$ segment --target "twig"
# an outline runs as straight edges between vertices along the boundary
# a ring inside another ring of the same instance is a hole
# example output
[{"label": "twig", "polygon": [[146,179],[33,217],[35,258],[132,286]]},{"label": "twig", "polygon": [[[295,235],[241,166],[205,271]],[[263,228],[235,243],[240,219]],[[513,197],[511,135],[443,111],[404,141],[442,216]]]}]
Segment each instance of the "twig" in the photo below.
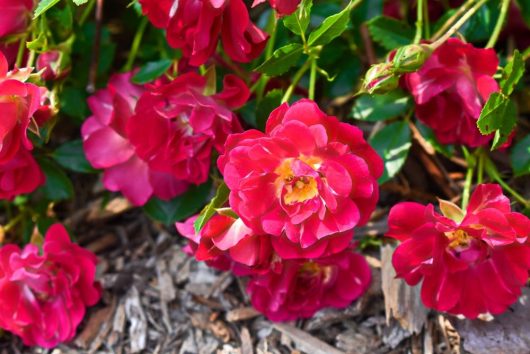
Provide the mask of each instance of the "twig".
[{"label": "twig", "polygon": [[91,93],[95,92],[97,78],[99,59],[101,40],[102,25],[103,15],[103,10],[104,0],[97,0],[96,7],[96,24],[95,37],[92,56],[89,71],[89,76],[87,88],[86,87],[87,92]]}]

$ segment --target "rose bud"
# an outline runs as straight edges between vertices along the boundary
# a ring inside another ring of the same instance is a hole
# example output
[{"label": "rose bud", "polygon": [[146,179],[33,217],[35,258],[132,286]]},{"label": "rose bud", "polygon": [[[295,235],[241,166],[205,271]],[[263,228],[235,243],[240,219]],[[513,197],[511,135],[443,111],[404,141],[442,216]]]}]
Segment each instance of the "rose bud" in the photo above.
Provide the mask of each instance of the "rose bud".
[{"label": "rose bud", "polygon": [[425,44],[412,44],[400,48],[397,50],[392,61],[393,67],[396,73],[406,73],[413,72],[419,69],[429,57],[433,50],[429,45]]},{"label": "rose bud", "polygon": [[399,76],[395,75],[395,71],[392,63],[382,63],[378,64],[372,65],[365,75],[363,86],[363,91],[367,92],[370,94],[381,94],[393,90],[397,88],[399,83]]},{"label": "rose bud", "polygon": [[47,81],[57,80],[63,78],[68,74],[69,70],[67,60],[64,59],[64,54],[56,50],[45,52],[39,55],[36,66],[38,71],[44,70],[42,73],[42,78]]}]

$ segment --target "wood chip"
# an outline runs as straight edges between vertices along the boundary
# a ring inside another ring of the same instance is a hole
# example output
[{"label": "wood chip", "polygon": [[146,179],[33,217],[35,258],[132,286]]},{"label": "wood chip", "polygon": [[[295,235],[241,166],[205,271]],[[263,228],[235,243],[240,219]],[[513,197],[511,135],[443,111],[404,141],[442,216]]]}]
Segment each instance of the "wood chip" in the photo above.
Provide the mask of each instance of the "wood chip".
[{"label": "wood chip", "polygon": [[226,320],[229,322],[236,322],[251,319],[256,317],[260,315],[261,314],[252,307],[241,307],[243,308],[238,308],[231,310],[226,313]]},{"label": "wood chip", "polygon": [[104,325],[108,324],[116,308],[116,303],[114,300],[112,304],[104,308],[100,309],[90,316],[88,322],[85,326],[83,330],[77,337],[75,341],[76,345],[84,349],[87,349],[91,343],[96,337]]},{"label": "wood chip", "polygon": [[290,325],[283,323],[277,323],[273,325],[275,329],[288,336],[292,339],[298,349],[304,352],[314,354],[345,354],[345,353],[337,349],[306,332],[299,329]]},{"label": "wood chip", "polygon": [[128,294],[125,303],[125,310],[127,318],[130,324],[129,330],[130,348],[132,353],[140,352],[146,348],[147,336],[147,321],[146,316],[141,304],[138,289],[133,285]]},{"label": "wood chip", "polygon": [[241,354],[254,354],[251,336],[249,331],[247,327],[242,327],[240,335],[241,345]]},{"label": "wood chip", "polygon": [[395,248],[391,245],[387,244],[381,248],[382,278],[382,287],[385,303],[385,308],[387,323],[390,323],[390,318],[395,318],[403,328],[412,333],[419,334],[427,320],[428,311],[421,302],[420,289],[419,285],[412,287],[408,285],[401,279],[395,278],[396,274],[391,262],[393,253]]},{"label": "wood chip", "polygon": [[481,320],[466,320],[450,319],[463,339],[463,346],[465,350],[473,354],[528,354],[530,346],[530,289],[524,287],[523,294],[515,304],[511,308],[501,315],[497,316],[491,321],[486,322]]}]

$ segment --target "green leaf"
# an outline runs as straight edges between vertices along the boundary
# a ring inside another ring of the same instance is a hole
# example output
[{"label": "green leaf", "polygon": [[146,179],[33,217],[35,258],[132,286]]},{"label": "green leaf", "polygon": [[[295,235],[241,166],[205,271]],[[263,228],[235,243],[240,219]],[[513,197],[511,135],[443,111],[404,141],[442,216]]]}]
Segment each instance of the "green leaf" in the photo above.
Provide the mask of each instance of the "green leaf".
[{"label": "green leaf", "polygon": [[194,221],[194,228],[196,233],[199,233],[204,226],[215,214],[217,209],[222,207],[226,202],[228,198],[230,191],[224,182],[219,185],[219,186],[213,199],[203,209],[200,213],[198,218]]},{"label": "green leaf", "polygon": [[71,0],[78,6],[79,6],[88,2],[88,0]]},{"label": "green leaf", "polygon": [[530,174],[530,135],[528,135],[516,143],[511,150],[510,157],[512,166],[515,176],[520,176]]},{"label": "green leaf", "polygon": [[411,105],[410,97],[406,95],[403,91],[398,90],[382,95],[365,95],[361,96],[356,100],[352,110],[353,118],[372,122],[385,120],[399,116],[407,112]]},{"label": "green leaf", "polygon": [[517,118],[517,110],[515,105],[509,98],[498,92],[496,92],[491,94],[488,100],[484,106],[477,122],[477,126],[482,134],[485,135],[495,132],[495,135],[492,146],[492,150],[493,150],[501,146],[508,138],[516,124]]},{"label": "green leaf", "polygon": [[324,45],[329,43],[335,38],[339,36],[346,30],[347,26],[350,21],[350,15],[352,7],[351,8],[351,3],[344,9],[338,13],[331,16],[325,19],[320,26],[310,33],[308,40],[308,45],[311,46]]},{"label": "green leaf", "polygon": [[282,74],[289,70],[293,66],[297,64],[303,52],[303,46],[298,43],[293,43],[284,46],[275,50],[272,56],[254,70],[271,76],[277,76]]},{"label": "green leaf", "polygon": [[168,226],[176,222],[191,216],[199,210],[201,206],[205,204],[209,195],[211,188],[211,182],[208,182],[201,185],[190,187],[186,193],[169,201],[164,201],[155,197],[151,198],[147,204],[142,209],[152,218]]},{"label": "green leaf", "polygon": [[87,97],[86,90],[80,88],[70,87],[65,87],[60,93],[59,98],[61,110],[61,113],[65,114],[75,119],[79,123],[83,121],[90,113],[90,111],[86,102]]},{"label": "green leaf", "polygon": [[525,63],[523,57],[519,51],[515,49],[513,56],[510,60],[505,67],[502,80],[500,82],[500,86],[503,93],[507,96],[511,95],[516,85],[522,77],[525,71]]},{"label": "green leaf", "polygon": [[283,24],[290,30],[297,35],[305,34],[310,21],[310,17],[312,5],[313,5],[312,0],[303,0],[296,11],[292,14],[283,18]]},{"label": "green leaf", "polygon": [[152,81],[164,74],[168,70],[172,64],[172,60],[168,59],[162,59],[158,61],[149,62],[145,65],[133,76],[132,81],[137,84],[144,84]]},{"label": "green leaf", "polygon": [[256,111],[256,122],[258,130],[264,131],[266,124],[268,118],[271,112],[281,104],[281,100],[283,96],[283,91],[279,89],[275,89],[268,92],[264,98],[258,103]]},{"label": "green leaf", "polygon": [[41,52],[46,50],[48,45],[47,40],[47,38],[44,32],[40,32],[38,35],[34,40],[26,42],[26,47],[30,50],[34,51]]},{"label": "green leaf", "polygon": [[381,184],[387,181],[399,172],[399,171],[405,162],[411,146],[411,133],[407,122],[403,121],[399,121],[389,124],[380,130],[370,139],[370,143],[383,159],[385,169],[383,174],[378,181]]},{"label": "green leaf", "polygon": [[97,172],[90,164],[87,160],[84,153],[83,146],[83,142],[80,140],[74,140],[66,143],[62,145],[54,151],[52,155],[53,159],[63,167],[70,170],[75,172],[86,173],[93,173]]},{"label": "green leaf", "polygon": [[58,3],[61,0],[41,0],[35,10],[34,13],[33,19],[35,19]]},{"label": "green leaf", "polygon": [[39,189],[47,199],[55,201],[69,199],[73,197],[74,193],[72,182],[63,170],[55,163],[53,161],[43,157],[37,158],[37,160],[46,177],[46,183]]},{"label": "green leaf", "polygon": [[392,50],[405,45],[410,44],[413,40],[415,34],[414,29],[404,22],[385,16],[377,16],[366,23],[373,40],[380,44],[383,47],[388,50]]}]

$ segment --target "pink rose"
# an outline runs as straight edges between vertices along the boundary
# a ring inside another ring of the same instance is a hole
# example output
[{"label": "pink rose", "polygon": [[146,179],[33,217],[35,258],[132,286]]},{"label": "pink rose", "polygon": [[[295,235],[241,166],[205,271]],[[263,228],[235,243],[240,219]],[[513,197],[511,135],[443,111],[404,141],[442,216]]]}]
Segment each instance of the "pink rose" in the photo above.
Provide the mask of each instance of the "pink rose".
[{"label": "pink rose", "polygon": [[0,160],[0,164],[9,161],[18,151],[21,146],[27,149],[32,149],[32,144],[26,134],[27,129],[34,114],[41,106],[45,89],[29,83],[24,82],[29,76],[30,71],[26,70],[15,70],[8,72],[8,64],[4,55],[0,51]]},{"label": "pink rose", "polygon": [[57,80],[63,78],[68,74],[69,70],[65,65],[61,68],[61,58],[62,52],[55,50],[50,51],[39,54],[36,65],[38,71],[44,70],[42,74],[42,78],[47,81]]},{"label": "pink rose", "polygon": [[444,215],[435,212],[432,205],[424,206],[418,203],[406,202],[398,204],[391,209],[388,221],[389,229],[387,236],[395,238],[401,241],[393,256],[392,262],[398,277],[404,278],[409,285],[416,285],[423,279],[421,294],[423,303],[428,307],[454,314],[461,314],[469,318],[474,318],[483,313],[500,314],[516,301],[527,281],[530,268],[530,246],[527,241],[530,234],[530,220],[522,214],[511,211],[509,199],[503,195],[501,187],[495,184],[480,184],[472,194],[466,212],[449,202],[443,202],[440,206]]},{"label": "pink rose", "polygon": [[103,178],[103,184],[108,190],[120,192],[135,205],[143,205],[154,195],[164,200],[168,200],[184,192],[189,184],[169,174],[151,169],[146,161],[140,158],[130,140],[126,127],[132,116],[138,100],[145,90],[142,86],[135,85],[130,82],[132,73],[114,75],[110,80],[108,88],[99,91],[88,99],[88,103],[93,115],[84,122],[81,132],[83,139],[83,145],[87,159],[94,168],[104,169]]},{"label": "pink rose", "polygon": [[201,66],[215,51],[220,33],[221,35],[224,49],[233,60],[241,62],[248,62],[258,57],[264,48],[269,36],[250,21],[248,12],[242,0],[182,0],[178,1],[140,0],[143,12],[156,27],[167,29],[167,41],[172,47],[181,49],[185,58],[189,58],[189,64],[195,66]]},{"label": "pink rose", "polygon": [[22,251],[18,246],[11,244],[0,247],[0,327],[21,337],[25,345],[32,346],[36,345],[51,349],[60,343],[69,341],[74,338],[77,327],[83,319],[86,307],[96,304],[100,299],[101,291],[95,279],[97,261],[95,255],[71,242],[65,229],[60,223],[51,226],[46,234],[42,251],[36,245],[27,244]]},{"label": "pink rose", "polygon": [[255,233],[277,236],[285,235],[288,241],[305,249],[328,237],[349,232],[356,226],[367,222],[378,200],[378,187],[377,178],[382,174],[383,166],[382,160],[363,138],[361,130],[351,125],[339,122],[337,118],[324,114],[313,101],[305,99],[291,105],[283,104],[272,112],[268,120],[265,133],[255,130],[229,136],[225,146],[225,153],[218,158],[218,165],[230,190],[229,202],[231,207]]},{"label": "pink rose", "polygon": [[276,267],[267,273],[250,278],[247,288],[253,306],[272,321],[286,321],[312,317],[316,311],[326,307],[344,308],[360,296],[368,289],[371,279],[371,271],[363,256],[349,249],[329,257],[312,260],[291,260],[283,261]]},{"label": "pink rose", "polygon": [[3,9],[0,13],[0,37],[2,37],[24,31],[26,27],[34,5],[34,0],[0,0],[0,9]]},{"label": "pink rose", "polygon": [[19,195],[33,192],[37,188],[45,183],[45,176],[37,163],[29,151],[21,147],[12,158],[8,161],[0,164],[0,199],[5,199],[10,200]]},{"label": "pink rose", "polygon": [[127,134],[139,157],[148,162],[150,169],[169,174],[180,180],[196,184],[204,183],[208,179],[212,149],[222,152],[224,143],[228,135],[242,130],[237,117],[230,109],[245,104],[250,92],[242,80],[232,75],[226,75],[224,83],[224,90],[217,95],[205,96],[206,79],[198,74],[190,72],[176,78],[170,83],[152,87],[141,96],[136,107],[135,114],[127,123]]},{"label": "pink rose", "polygon": [[477,48],[456,38],[451,38],[432,53],[419,71],[405,75],[405,81],[413,96],[416,103],[416,116],[433,130],[438,140],[443,144],[462,144],[472,147],[485,145],[492,139],[493,135],[484,136],[479,131],[476,124],[482,109],[490,94],[499,90],[499,86],[493,77],[497,69],[499,62],[494,50]]}]

